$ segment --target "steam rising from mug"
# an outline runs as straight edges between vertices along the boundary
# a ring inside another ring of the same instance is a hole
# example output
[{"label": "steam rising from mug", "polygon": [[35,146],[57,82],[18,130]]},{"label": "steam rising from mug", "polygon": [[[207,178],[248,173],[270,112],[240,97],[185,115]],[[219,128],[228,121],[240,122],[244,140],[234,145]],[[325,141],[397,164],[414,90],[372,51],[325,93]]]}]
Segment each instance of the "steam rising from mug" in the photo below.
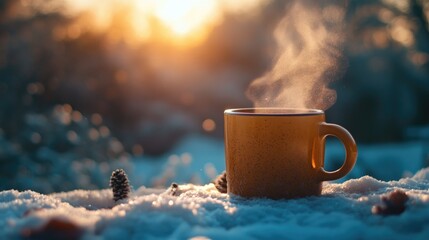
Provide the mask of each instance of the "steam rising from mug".
[{"label": "steam rising from mug", "polygon": [[274,35],[277,46],[277,52],[276,61],[271,70],[252,82],[247,91],[247,95],[254,103],[255,107],[279,107],[327,109],[336,102],[336,91],[328,88],[329,83],[337,79],[344,68],[341,63],[343,38],[342,34],[344,15],[344,9],[334,4],[326,6],[317,6],[319,1],[305,1],[295,0],[275,29]]}]

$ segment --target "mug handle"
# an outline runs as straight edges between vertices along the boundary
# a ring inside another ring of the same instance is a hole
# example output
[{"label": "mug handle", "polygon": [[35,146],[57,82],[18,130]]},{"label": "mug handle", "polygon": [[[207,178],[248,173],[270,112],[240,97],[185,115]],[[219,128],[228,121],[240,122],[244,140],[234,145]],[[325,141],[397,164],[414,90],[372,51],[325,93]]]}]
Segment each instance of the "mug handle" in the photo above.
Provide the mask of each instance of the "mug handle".
[{"label": "mug handle", "polygon": [[[323,164],[319,167],[317,172],[318,178],[322,181],[326,181],[335,180],[345,176],[345,175],[351,171],[356,162],[357,156],[357,147],[355,142],[353,138],[349,132],[344,128],[340,126],[335,124],[331,124],[323,122],[319,124],[319,138],[320,142],[324,143],[324,139],[328,136],[334,136],[338,138],[344,145],[346,152],[346,157],[345,161],[342,166],[338,169],[334,171],[327,171],[323,168]],[[324,151],[319,151],[320,159],[324,159]]]}]

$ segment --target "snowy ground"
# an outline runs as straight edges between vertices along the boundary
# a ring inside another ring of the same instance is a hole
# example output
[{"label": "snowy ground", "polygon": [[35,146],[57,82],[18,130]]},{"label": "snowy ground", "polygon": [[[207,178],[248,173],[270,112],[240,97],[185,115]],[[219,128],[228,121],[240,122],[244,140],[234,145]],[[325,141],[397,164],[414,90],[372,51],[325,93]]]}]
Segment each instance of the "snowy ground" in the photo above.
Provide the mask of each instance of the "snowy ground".
[{"label": "snowy ground", "polygon": [[[219,193],[210,181],[225,169],[223,141],[197,135],[189,135],[167,154],[154,158],[144,155],[129,162],[128,173],[131,183],[135,188],[130,198],[116,205],[112,199],[112,193],[109,189],[90,191],[79,190],[68,192],[45,195],[31,191],[20,192],[12,190],[0,192],[0,239],[17,239],[21,238],[42,239],[54,238],[59,239],[163,239],[167,238],[186,239],[201,236],[212,239],[248,239],[327,238],[338,237],[350,239],[374,238],[387,239],[429,239],[429,168],[423,168],[428,166],[428,142],[420,141],[398,144],[390,144],[367,146],[359,144],[359,156],[356,166],[347,177],[336,182],[325,183],[322,196],[293,200],[276,201],[265,199],[244,199]],[[374,205],[383,203],[381,198],[396,189],[403,189],[409,198],[406,204],[406,211],[399,215],[383,216],[373,214],[371,210]],[[344,155],[343,147],[339,142],[328,141],[326,153],[326,169],[331,170],[341,165]],[[179,192],[174,196],[170,195],[171,189],[165,188],[173,182],[179,183]]]},{"label": "snowy ground", "polygon": [[[37,239],[44,239],[48,236],[53,236],[59,239],[73,238],[92,239],[187,239],[197,237],[203,237],[213,239],[283,239],[294,238],[307,239],[315,237],[325,239],[335,237],[343,239],[429,239],[429,167],[420,171],[412,177],[388,182],[380,181],[368,176],[350,180],[343,183],[325,183],[322,196],[292,200],[244,199],[219,193],[212,184],[204,185],[182,184],[176,196],[172,196],[169,189],[154,189],[142,187],[133,192],[131,197],[115,205],[110,190],[88,191],[81,190],[45,195],[30,191],[20,192],[11,190],[0,192],[0,239],[11,239],[23,237],[31,237]],[[396,189],[400,189],[406,192],[409,198],[405,212],[399,215],[380,216],[371,213],[372,206],[381,202],[380,197]]]}]

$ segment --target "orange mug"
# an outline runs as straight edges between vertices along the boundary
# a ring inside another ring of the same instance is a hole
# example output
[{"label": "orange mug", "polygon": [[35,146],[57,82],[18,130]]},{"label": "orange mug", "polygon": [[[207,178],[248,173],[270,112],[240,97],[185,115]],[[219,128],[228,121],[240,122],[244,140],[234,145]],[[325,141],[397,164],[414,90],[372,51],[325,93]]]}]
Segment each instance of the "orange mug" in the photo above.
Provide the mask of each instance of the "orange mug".
[{"label": "orange mug", "polygon": [[[356,161],[357,155],[357,146],[349,132],[339,125],[325,123],[325,115],[322,110],[310,109],[275,108],[243,108],[241,109],[229,109],[224,112],[225,128],[225,146],[227,181],[227,192],[244,197],[262,197],[274,199],[287,199],[320,195],[323,181],[339,179],[351,171]],[[344,164],[338,170],[330,172],[324,169],[324,158],[325,138],[330,135],[342,140],[346,150],[346,158]]]}]

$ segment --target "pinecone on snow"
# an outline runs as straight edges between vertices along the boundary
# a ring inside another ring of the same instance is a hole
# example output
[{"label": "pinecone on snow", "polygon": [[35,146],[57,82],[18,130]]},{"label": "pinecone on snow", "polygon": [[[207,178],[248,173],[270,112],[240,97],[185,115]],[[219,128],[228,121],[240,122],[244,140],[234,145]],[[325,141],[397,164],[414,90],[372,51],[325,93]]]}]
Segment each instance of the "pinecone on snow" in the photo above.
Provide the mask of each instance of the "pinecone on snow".
[{"label": "pinecone on snow", "polygon": [[223,193],[227,193],[227,184],[226,171],[225,171],[217,177],[214,182],[216,188],[219,192]]},{"label": "pinecone on snow", "polygon": [[170,191],[169,194],[173,196],[177,196],[179,188],[179,185],[176,183],[172,183],[170,187]]},{"label": "pinecone on snow", "polygon": [[401,190],[396,189],[390,193],[386,196],[381,196],[382,203],[381,205],[377,205],[373,206],[372,211],[373,214],[382,215],[398,215],[405,211],[406,205],[405,205],[409,198],[405,192]]},{"label": "pinecone on snow", "polygon": [[110,187],[112,188],[114,201],[118,201],[122,199],[125,199],[129,197],[130,190],[130,186],[127,175],[123,169],[118,169],[114,171],[113,171],[112,175],[110,179]]}]

